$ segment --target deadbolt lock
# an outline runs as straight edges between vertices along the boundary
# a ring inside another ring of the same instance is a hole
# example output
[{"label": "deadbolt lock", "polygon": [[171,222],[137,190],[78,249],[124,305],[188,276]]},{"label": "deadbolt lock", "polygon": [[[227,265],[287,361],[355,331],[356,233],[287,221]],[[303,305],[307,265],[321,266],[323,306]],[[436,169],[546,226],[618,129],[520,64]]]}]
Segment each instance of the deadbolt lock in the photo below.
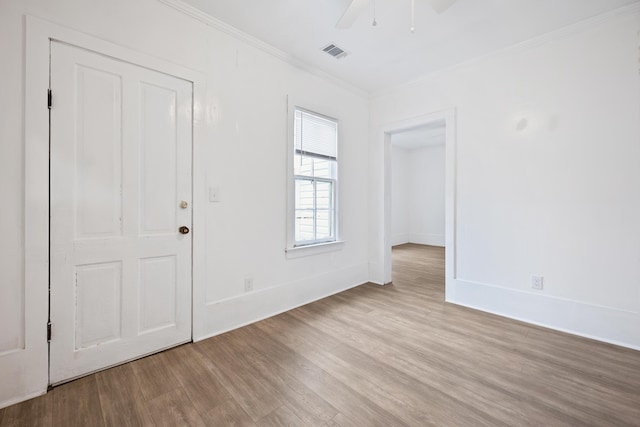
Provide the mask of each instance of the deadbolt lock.
[{"label": "deadbolt lock", "polygon": [[187,201],[183,201],[185,200],[181,201],[180,206],[182,209],[186,209],[188,206],[188,205]]}]

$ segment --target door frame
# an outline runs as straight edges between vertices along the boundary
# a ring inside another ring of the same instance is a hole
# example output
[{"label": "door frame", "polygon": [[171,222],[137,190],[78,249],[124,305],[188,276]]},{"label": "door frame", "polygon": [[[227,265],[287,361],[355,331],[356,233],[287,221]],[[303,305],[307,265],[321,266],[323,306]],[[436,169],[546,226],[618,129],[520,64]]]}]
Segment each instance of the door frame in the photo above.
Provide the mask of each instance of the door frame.
[{"label": "door frame", "polygon": [[[203,335],[204,304],[196,303],[205,300],[206,291],[205,286],[205,231],[206,176],[204,144],[208,132],[207,123],[203,116],[207,90],[205,74],[173,63],[161,58],[142,53],[32,16],[26,16],[25,93],[24,131],[25,161],[24,213],[25,217],[25,332],[26,350],[35,356],[28,367],[33,377],[28,379],[33,396],[44,393],[49,383],[49,368],[48,343],[46,337],[46,325],[49,313],[48,298],[49,270],[49,111],[45,102],[50,78],[50,41],[57,41],[180,78],[191,82],[193,86],[192,103],[192,283],[192,338]],[[55,109],[55,92],[52,102]]]},{"label": "door frame", "polygon": [[377,252],[382,254],[382,284],[392,283],[392,225],[391,212],[392,208],[391,195],[392,190],[391,179],[392,168],[391,161],[391,135],[397,133],[438,121],[445,121],[445,279],[445,301],[455,301],[456,259],[456,165],[456,112],[455,107],[434,112],[384,125],[378,132],[379,143],[382,147],[383,172],[382,193],[382,232],[381,247]]}]

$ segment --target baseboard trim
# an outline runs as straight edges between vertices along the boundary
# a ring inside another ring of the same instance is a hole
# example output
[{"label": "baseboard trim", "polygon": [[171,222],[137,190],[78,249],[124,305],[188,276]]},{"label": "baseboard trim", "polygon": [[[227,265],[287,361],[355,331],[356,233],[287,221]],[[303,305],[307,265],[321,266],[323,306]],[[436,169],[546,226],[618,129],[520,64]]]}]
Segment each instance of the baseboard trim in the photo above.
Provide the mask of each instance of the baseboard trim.
[{"label": "baseboard trim", "polygon": [[422,233],[417,233],[409,235],[409,242],[419,244],[432,246],[445,247],[445,235],[432,234]]},{"label": "baseboard trim", "polygon": [[640,351],[640,330],[637,326],[640,322],[640,313],[632,311],[600,306],[539,294],[465,280],[456,279],[454,296],[447,302],[555,330]]},{"label": "baseboard trim", "polygon": [[408,232],[407,234],[397,234],[393,236],[392,235],[391,242],[392,246],[395,246],[408,243],[410,242],[409,236]]},{"label": "baseboard trim", "polygon": [[369,266],[367,262],[315,276],[249,293],[243,294],[220,301],[213,302],[206,305],[205,333],[193,337],[194,342],[203,340],[259,321],[355,287],[359,286],[368,282],[368,270]]}]

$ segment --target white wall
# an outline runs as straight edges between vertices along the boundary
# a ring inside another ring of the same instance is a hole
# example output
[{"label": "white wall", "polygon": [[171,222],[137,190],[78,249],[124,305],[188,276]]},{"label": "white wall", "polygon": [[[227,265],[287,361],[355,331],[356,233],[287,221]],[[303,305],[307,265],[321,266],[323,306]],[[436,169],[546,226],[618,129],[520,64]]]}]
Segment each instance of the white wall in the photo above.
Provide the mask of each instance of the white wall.
[{"label": "white wall", "polygon": [[412,190],[409,165],[411,150],[404,148],[392,145],[391,150],[391,168],[392,172],[391,181],[392,187],[391,191],[392,227],[391,243],[393,246],[402,244],[409,243],[410,239],[410,210],[409,206],[412,195]]},{"label": "white wall", "polygon": [[414,243],[426,245],[445,246],[445,149],[444,144],[431,145],[410,149],[395,146],[392,141],[391,159],[392,181],[391,199],[392,203],[392,228],[391,245],[397,245],[407,243]]},{"label": "white wall", "polygon": [[[367,162],[361,155],[367,150],[368,124],[368,99],[360,93],[307,72],[230,35],[195,20],[155,0],[92,0],[3,0],[0,4],[0,149],[0,198],[3,202],[0,251],[0,373],[13,372],[12,381],[0,380],[0,407],[29,395],[44,391],[46,378],[38,379],[36,387],[26,380],[30,372],[7,364],[2,354],[26,351],[32,343],[25,343],[25,324],[29,319],[31,291],[25,293],[24,164],[25,14],[32,15],[143,53],[161,58],[201,72],[206,76],[205,106],[195,114],[204,121],[205,141],[200,150],[204,158],[195,160],[205,168],[196,178],[196,186],[212,185],[220,188],[220,203],[208,203],[205,194],[196,194],[193,206],[205,208],[205,223],[194,224],[194,238],[204,238],[204,276],[194,278],[194,339],[201,339],[364,282],[367,278],[367,218],[362,217],[362,206],[366,206]],[[287,94],[341,120],[340,170],[341,222],[345,245],[340,251],[295,259],[285,258],[286,225]],[[254,292],[244,293],[243,282],[246,274],[254,277]],[[32,292],[46,295],[46,282]],[[45,338],[43,322],[41,333],[33,336]]]},{"label": "white wall", "polygon": [[[384,165],[384,139],[378,134],[386,125],[454,106],[457,112],[455,175],[455,282],[447,297],[449,301],[640,349],[640,161],[640,79],[638,71],[638,37],[640,14],[636,7],[534,41],[434,75],[372,98],[370,169],[379,171]],[[382,177],[371,175],[371,264],[381,265],[384,210],[380,189]],[[529,280],[532,274],[544,276],[544,291],[532,291]],[[372,280],[381,282],[380,269],[373,271]]]},{"label": "white wall", "polygon": [[445,144],[439,144],[411,150],[409,169],[411,174],[412,192],[411,202],[409,207],[411,227],[409,241],[413,243],[445,247]]}]

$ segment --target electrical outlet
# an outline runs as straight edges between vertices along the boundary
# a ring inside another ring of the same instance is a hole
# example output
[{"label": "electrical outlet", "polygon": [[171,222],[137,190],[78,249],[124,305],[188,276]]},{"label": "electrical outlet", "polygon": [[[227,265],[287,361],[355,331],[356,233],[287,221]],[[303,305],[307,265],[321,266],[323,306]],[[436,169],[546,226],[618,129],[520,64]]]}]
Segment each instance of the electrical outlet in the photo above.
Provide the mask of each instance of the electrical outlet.
[{"label": "electrical outlet", "polygon": [[249,292],[253,290],[253,277],[250,276],[246,276],[244,280],[244,290],[245,292]]},{"label": "electrical outlet", "polygon": [[542,290],[543,288],[543,277],[541,276],[532,276],[531,279],[531,287],[534,289],[538,290]]},{"label": "electrical outlet", "polygon": [[220,200],[220,188],[215,186],[211,186],[210,188],[209,186],[209,201],[212,202],[219,202]]}]

